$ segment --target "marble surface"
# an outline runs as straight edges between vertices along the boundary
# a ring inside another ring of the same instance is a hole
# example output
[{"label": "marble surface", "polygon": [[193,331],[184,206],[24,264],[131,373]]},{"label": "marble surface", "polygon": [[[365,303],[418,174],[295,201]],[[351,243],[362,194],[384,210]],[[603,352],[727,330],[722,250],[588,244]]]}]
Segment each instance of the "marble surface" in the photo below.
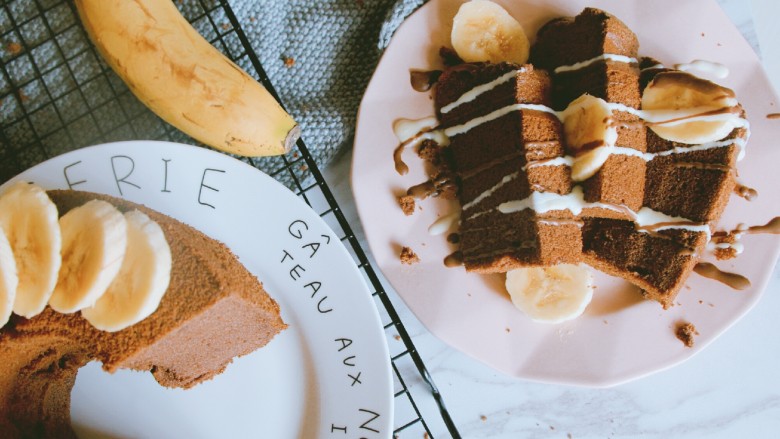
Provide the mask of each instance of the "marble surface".
[{"label": "marble surface", "polygon": [[[606,389],[594,389],[535,383],[506,376],[445,345],[426,330],[387,283],[384,283],[408,331],[440,390],[449,411],[462,436],[468,438],[614,438],[780,438],[780,270],[776,265],[771,282],[758,305],[744,318],[708,347],[681,365],[623,385]],[[773,70],[780,50],[776,32],[763,17],[777,17],[778,2],[771,0],[720,0],[720,4],[754,49],[761,54],[776,88],[780,90],[780,72]],[[347,152],[324,170],[325,177],[363,246],[367,249],[355,208],[349,181],[351,153]],[[449,437],[424,386],[418,385],[415,395],[435,437]],[[422,432],[409,430],[399,437],[423,437]]]}]

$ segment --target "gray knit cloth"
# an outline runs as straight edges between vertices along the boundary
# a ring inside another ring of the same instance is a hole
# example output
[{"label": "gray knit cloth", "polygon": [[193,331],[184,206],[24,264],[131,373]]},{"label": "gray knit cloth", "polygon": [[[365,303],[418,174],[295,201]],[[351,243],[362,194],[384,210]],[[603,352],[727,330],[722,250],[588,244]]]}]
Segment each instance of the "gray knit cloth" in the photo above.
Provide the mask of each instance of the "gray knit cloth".
[{"label": "gray knit cloth", "polygon": [[362,96],[383,49],[387,46],[393,33],[405,18],[423,4],[425,0],[229,0],[231,5],[261,62],[287,108],[302,128],[302,135],[310,151],[320,166],[326,164],[339,152],[351,147],[357,112]]}]

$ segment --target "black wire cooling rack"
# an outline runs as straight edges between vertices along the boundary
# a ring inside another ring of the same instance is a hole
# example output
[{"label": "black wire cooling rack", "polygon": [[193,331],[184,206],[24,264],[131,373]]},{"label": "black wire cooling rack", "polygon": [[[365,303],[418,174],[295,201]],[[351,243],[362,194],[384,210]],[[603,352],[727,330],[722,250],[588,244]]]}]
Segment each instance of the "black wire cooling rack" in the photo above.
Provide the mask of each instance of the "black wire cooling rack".
[{"label": "black wire cooling rack", "polygon": [[[198,143],[164,122],[143,106],[102,60],[90,43],[71,2],[64,0],[0,0],[0,184],[23,170],[54,156],[89,145],[122,140],[164,140],[194,144]],[[391,353],[395,396],[394,437],[413,438],[433,437],[432,431],[446,431],[451,437],[460,437],[444,405],[442,398],[388,296],[302,139],[288,155],[272,158],[242,159],[287,185],[323,217],[344,242],[372,290],[374,299],[381,316]],[[177,0],[177,5],[188,20],[214,45],[262,83],[278,98],[254,51],[226,0]]]}]

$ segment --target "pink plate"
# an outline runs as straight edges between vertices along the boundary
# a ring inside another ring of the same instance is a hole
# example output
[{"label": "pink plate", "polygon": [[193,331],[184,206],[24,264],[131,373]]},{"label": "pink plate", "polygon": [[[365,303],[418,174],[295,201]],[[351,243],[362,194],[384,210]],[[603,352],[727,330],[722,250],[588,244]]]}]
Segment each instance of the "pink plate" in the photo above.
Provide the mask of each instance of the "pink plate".
[{"label": "pink plate", "polygon": [[[411,173],[401,177],[394,170],[392,152],[398,144],[391,127],[398,118],[420,118],[434,114],[430,93],[415,92],[409,85],[409,69],[440,68],[437,52],[441,45],[448,46],[452,19],[461,1],[432,0],[409,18],[397,32],[382,59],[365,94],[359,113],[352,169],[352,182],[358,211],[377,264],[407,304],[430,331],[450,345],[506,374],[531,380],[591,386],[610,386],[662,370],[690,358],[732,325],[757,302],[769,278],[778,254],[778,235],[745,235],[745,252],[736,259],[716,263],[721,269],[742,274],[751,279],[752,287],[741,292],[693,274],[682,291],[675,306],[665,311],[657,303],[642,300],[636,288],[621,280],[597,273],[594,300],[581,318],[555,326],[533,323],[512,305],[503,287],[503,275],[482,276],[443,266],[443,258],[456,249],[441,236],[430,236],[426,229],[439,217],[458,207],[432,198],[421,202],[414,216],[404,216],[395,199],[409,187],[426,180],[420,159],[410,150],[404,154]],[[575,15],[588,5],[611,11],[637,33],[641,44],[641,55],[653,56],[668,65],[702,59],[722,63],[730,69],[729,77],[716,81],[735,90],[749,117],[752,133],[745,159],[738,163],[740,182],[757,189],[760,195],[751,203],[734,195],[720,224],[729,230],[741,222],[751,225],[763,224],[780,213],[780,173],[777,169],[780,157],[777,139],[780,135],[780,120],[767,119],[766,114],[778,112],[777,99],[755,53],[713,0],[614,1],[602,0],[521,0],[500,2],[523,25],[531,40],[541,25],[555,16]],[[699,331],[694,348],[686,348],[673,334],[677,321],[691,321]],[[421,262],[410,266],[399,263],[400,246],[409,246],[421,257]]]}]

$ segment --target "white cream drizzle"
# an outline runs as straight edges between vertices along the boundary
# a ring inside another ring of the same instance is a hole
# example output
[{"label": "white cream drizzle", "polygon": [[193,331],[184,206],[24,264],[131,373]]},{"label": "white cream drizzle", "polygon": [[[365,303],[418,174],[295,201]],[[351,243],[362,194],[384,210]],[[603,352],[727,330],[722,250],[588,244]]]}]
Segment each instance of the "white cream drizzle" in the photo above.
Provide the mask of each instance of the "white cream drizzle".
[{"label": "white cream drizzle", "polygon": [[[627,208],[606,203],[585,201],[583,189],[579,186],[575,186],[569,194],[562,195],[549,192],[532,192],[530,196],[524,199],[509,201],[501,204],[496,208],[500,212],[506,214],[517,212],[527,209],[533,209],[537,214],[558,210],[568,210],[574,215],[580,215],[585,208],[601,208],[629,214],[635,223],[640,227],[652,227],[660,224],[671,223],[654,229],[656,231],[671,229],[682,229],[694,232],[701,232],[706,234],[709,241],[711,235],[711,231],[708,225],[697,223],[682,217],[673,217],[643,206],[638,212],[634,212]],[[486,212],[480,212],[469,217],[473,218]]]},{"label": "white cream drizzle", "polygon": [[441,217],[429,226],[428,231],[430,235],[435,236],[440,235],[446,232],[452,228],[455,224],[459,222],[461,214],[459,210],[449,214]]},{"label": "white cream drizzle", "polygon": [[459,106],[466,103],[471,102],[481,95],[509,81],[520,73],[525,72],[525,68],[521,68],[516,70],[513,70],[487,83],[479,85],[460,96],[456,101],[442,107],[440,111],[446,114]]},{"label": "white cream drizzle", "polygon": [[714,77],[722,79],[728,77],[729,73],[729,69],[724,65],[716,62],[704,60],[700,60],[696,59],[688,63],[675,64],[674,68],[681,71],[685,71],[694,70],[706,73],[712,74]]},{"label": "white cream drizzle", "polygon": [[617,62],[632,63],[638,63],[637,59],[623,55],[613,54],[604,54],[570,65],[559,66],[553,70],[555,74],[578,70],[600,61],[604,61],[608,60]]},{"label": "white cream drizzle", "polygon": [[574,162],[574,157],[566,155],[568,156],[562,156],[547,160],[533,161],[529,162],[521,168],[524,172],[528,169],[539,167],[548,166],[567,166],[571,167]]},{"label": "white cream drizzle", "polygon": [[489,189],[483,192],[468,203],[467,203],[462,206],[462,210],[465,211],[471,208],[483,200],[491,196],[494,192],[500,188],[513,180],[519,176],[519,172],[514,172],[503,177],[501,181]]},{"label": "white cream drizzle", "polygon": [[421,132],[434,129],[438,124],[437,116],[430,116],[419,119],[398,119],[393,124],[393,131],[400,142],[405,142],[420,134]]},{"label": "white cream drizzle", "polygon": [[546,112],[558,116],[557,112],[551,108],[547,106],[539,104],[512,104],[491,112],[486,115],[472,119],[463,124],[457,125],[444,129],[444,134],[448,137],[453,137],[457,135],[463,134],[478,126],[499,118],[514,111],[523,110],[532,110]]},{"label": "white cream drizzle", "polygon": [[433,140],[443,146],[449,145],[449,138],[447,138],[442,130],[437,130],[433,129],[438,125],[438,121],[435,115],[420,119],[399,119],[394,122],[393,126],[393,130],[396,136],[401,143],[408,142],[410,147],[418,144],[427,139]]},{"label": "white cream drizzle", "polygon": [[[680,123],[699,121],[715,121],[730,120],[734,128],[741,127],[749,129],[749,122],[745,119],[737,116],[732,113],[696,115],[713,109],[714,108],[703,109],[699,108],[676,110],[640,110],[617,103],[606,103],[612,111],[624,111],[635,115],[651,123],[670,126]],[[538,104],[513,104],[494,111],[486,115],[475,118],[463,124],[450,127],[443,130],[443,134],[447,139],[441,144],[449,144],[449,138],[458,135],[463,134],[480,125],[499,118],[514,111],[521,110],[531,110],[542,111],[554,115],[562,121],[572,112],[578,109],[570,107],[562,111],[556,111],[546,106]],[[685,147],[678,147],[656,154],[661,155],[689,152],[736,144],[740,149],[737,159],[741,160],[744,156],[745,141],[741,139],[734,139],[723,141],[719,141]],[[615,153],[635,154],[626,150],[631,148],[615,149]],[[736,99],[730,99],[729,104],[737,105]],[[644,160],[651,160],[655,157],[649,157]]]},{"label": "white cream drizzle", "polygon": [[583,221],[578,220],[560,219],[538,219],[537,222],[541,224],[549,225],[554,226],[561,226],[574,225],[581,229],[584,225]]}]

